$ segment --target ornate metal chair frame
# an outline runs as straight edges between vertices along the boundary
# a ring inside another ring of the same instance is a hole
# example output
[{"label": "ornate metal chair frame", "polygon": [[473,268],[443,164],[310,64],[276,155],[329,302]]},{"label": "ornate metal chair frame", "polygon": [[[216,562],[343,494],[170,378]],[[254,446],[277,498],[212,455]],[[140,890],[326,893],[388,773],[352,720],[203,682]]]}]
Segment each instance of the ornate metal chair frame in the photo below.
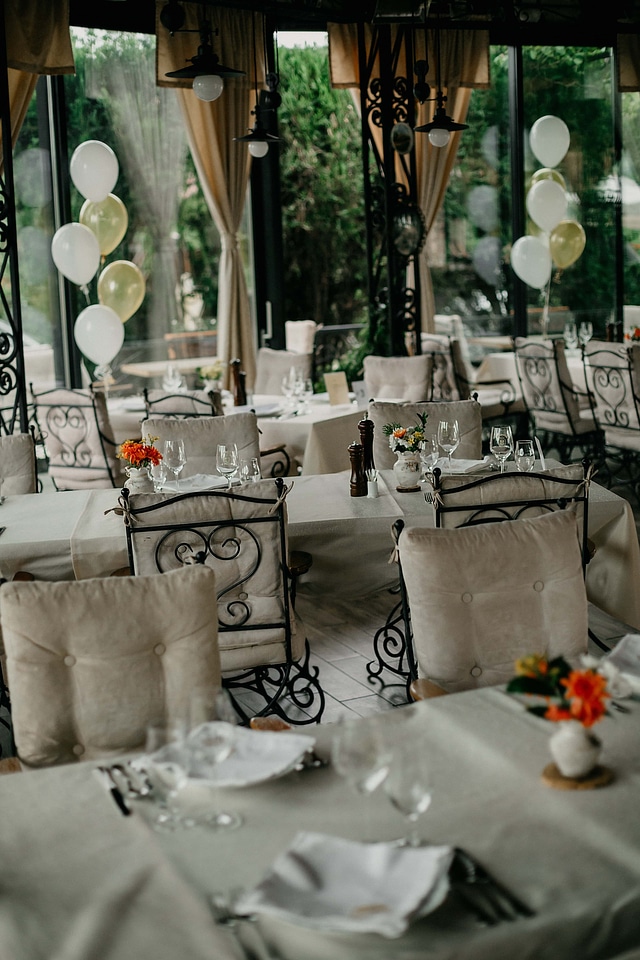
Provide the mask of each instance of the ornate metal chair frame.
[{"label": "ornate metal chair frame", "polygon": [[605,476],[608,487],[622,486],[630,490],[640,503],[640,397],[637,392],[639,387],[637,375],[640,371],[640,361],[637,367],[633,361],[634,356],[640,360],[640,349],[636,346],[628,347],[618,344],[599,344],[592,342],[582,348],[588,387],[593,397],[595,416],[604,438],[604,454],[598,466]]},{"label": "ornate metal chair frame", "polygon": [[[540,434],[543,446],[557,450],[561,461],[565,463],[571,460],[572,451],[576,448],[580,451],[580,458],[588,457],[591,462],[601,463],[603,455],[603,435],[600,429],[580,431],[575,411],[583,400],[584,408],[589,410],[593,421],[597,423],[593,399],[590,392],[581,391],[574,383],[564,381],[559,368],[559,352],[561,344],[564,349],[564,340],[557,338],[549,343],[526,342],[519,346],[517,340],[514,344],[516,367],[524,400],[533,429]],[[556,416],[558,429],[547,426],[537,427],[537,414],[540,418]],[[576,406],[571,410],[570,402]]]},{"label": "ornate metal chair frame", "polygon": [[[38,394],[32,392],[34,407],[34,418],[37,434],[35,438],[36,443],[42,443],[45,449],[49,466],[49,474],[56,490],[70,489],[56,481],[56,470],[69,470],[78,469],[94,474],[96,479],[108,480],[111,486],[118,486],[122,478],[116,474],[110,460],[115,461],[115,454],[118,444],[101,429],[97,405],[97,396],[92,386],[86,391],[67,390],[59,388]],[[54,436],[60,446],[58,454],[52,459],[46,441],[49,436]],[[61,433],[68,426],[78,433],[77,439],[72,443],[64,439]],[[65,403],[50,401],[46,398],[62,392],[74,397]],[[97,450],[88,445],[88,435],[94,427],[99,445]],[[100,457],[104,462],[96,464]],[[105,414],[107,423],[109,414]]]},{"label": "ornate metal chair frame", "polygon": [[[244,561],[246,565],[233,582],[222,585],[218,592],[218,627],[224,686],[231,691],[245,690],[257,695],[265,702],[262,710],[247,713],[234,696],[235,707],[244,724],[252,717],[275,713],[286,722],[298,725],[320,722],[325,704],[325,697],[318,678],[318,668],[309,665],[310,649],[305,637],[303,660],[294,660],[292,638],[292,606],[290,596],[290,575],[286,559],[287,550],[285,497],[286,489],[280,477],[275,482],[275,497],[266,498],[215,490],[168,497],[155,495],[131,497],[126,489],[122,491],[121,503],[124,513],[130,568],[134,574],[140,569],[136,560],[137,542],[144,549],[153,551],[153,563],[158,574],[191,563],[207,563],[216,571],[222,570],[226,562]],[[233,632],[266,631],[282,634],[281,638],[264,643],[284,643],[285,657],[280,663],[260,662],[255,666],[225,669],[223,637]],[[276,530],[272,542],[276,544],[279,585],[270,595],[281,613],[265,623],[253,612],[249,596],[252,582],[265,559],[259,531],[266,527]],[[166,511],[175,516],[175,506],[182,503],[190,510],[192,519],[181,522],[162,518]],[[211,509],[216,500],[226,502],[231,512],[222,518]],[[245,510],[234,516],[233,503],[245,505]],[[285,697],[296,710],[289,716]],[[259,509],[254,512],[246,506],[254,503]],[[301,720],[299,711],[310,711]]]},{"label": "ornate metal chair frame", "polygon": [[[176,419],[180,419],[203,416],[218,416],[223,415],[221,396],[219,392],[211,390],[207,391],[191,391],[180,393],[173,393],[161,391],[151,391],[145,387],[143,392],[145,407],[145,419],[155,416],[170,417]],[[156,397],[151,397],[155,393],[161,394]]]}]

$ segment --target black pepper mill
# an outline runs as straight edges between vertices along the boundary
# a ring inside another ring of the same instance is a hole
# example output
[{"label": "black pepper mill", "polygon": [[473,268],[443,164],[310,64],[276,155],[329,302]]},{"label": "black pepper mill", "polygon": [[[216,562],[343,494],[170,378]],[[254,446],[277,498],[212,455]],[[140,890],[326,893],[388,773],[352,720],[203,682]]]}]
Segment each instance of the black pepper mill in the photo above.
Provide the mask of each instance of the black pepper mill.
[{"label": "black pepper mill", "polygon": [[375,467],[373,451],[374,427],[374,422],[366,415],[358,424],[361,444],[363,448],[363,460],[365,476],[369,478],[370,471],[374,471]]},{"label": "black pepper mill", "polygon": [[240,369],[241,363],[241,359],[233,359],[230,363],[232,378],[232,389],[235,406],[243,406],[247,404],[245,384],[245,374]]},{"label": "black pepper mill", "polygon": [[364,468],[364,452],[362,444],[354,442],[349,445],[348,450],[350,458],[351,467],[350,488],[350,495],[354,497],[367,496],[367,480]]}]

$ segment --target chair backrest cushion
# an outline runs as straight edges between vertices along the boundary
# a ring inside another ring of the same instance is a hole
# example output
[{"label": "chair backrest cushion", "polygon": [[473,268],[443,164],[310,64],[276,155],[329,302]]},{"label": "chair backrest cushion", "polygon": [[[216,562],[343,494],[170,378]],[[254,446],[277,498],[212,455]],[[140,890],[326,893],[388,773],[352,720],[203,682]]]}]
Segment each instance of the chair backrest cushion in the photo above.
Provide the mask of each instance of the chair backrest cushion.
[{"label": "chair backrest cushion", "polygon": [[384,424],[398,423],[406,427],[417,423],[418,413],[427,413],[426,436],[433,436],[437,434],[439,420],[458,419],[461,440],[452,458],[473,459],[482,459],[482,416],[480,404],[474,400],[445,402],[435,401],[423,403],[396,403],[388,401],[374,401],[369,404],[368,415],[374,424],[374,460],[377,469],[391,469],[397,457],[390,448],[388,439],[383,432]]},{"label": "chair backrest cushion", "polygon": [[216,460],[216,449],[218,444],[236,442],[239,459],[249,459],[260,455],[259,435],[256,415],[250,411],[222,416],[190,418],[177,420],[169,418],[152,417],[143,422],[142,427],[143,436],[157,437],[156,445],[161,452],[164,440],[183,438],[187,460],[180,477],[190,477],[198,474],[217,475]]},{"label": "chair backrest cushion", "polygon": [[217,411],[214,406],[214,400],[209,391],[203,390],[186,391],[178,393],[173,393],[162,390],[145,390],[145,401],[147,418],[154,416],[174,416],[180,418],[191,416],[217,416]]},{"label": "chair backrest cushion", "polygon": [[363,360],[365,389],[369,398],[378,400],[391,399],[418,402],[426,401],[430,398],[432,361],[430,356],[389,357],[370,355]]},{"label": "chair backrest cushion", "polygon": [[503,683],[513,675],[515,659],[531,653],[572,658],[586,652],[588,631],[587,604],[576,516],[564,510],[534,519],[481,525],[450,530],[416,527],[404,528],[399,539],[399,554],[411,615],[414,649],[420,676],[434,681],[450,692]]},{"label": "chair backrest cushion", "polygon": [[587,652],[587,604],[576,518],[572,513],[560,512],[530,520],[515,520],[511,523],[489,523],[452,530],[408,527],[399,535],[399,554],[411,615],[414,647],[419,676],[432,680],[451,692],[504,683],[513,675],[514,660],[529,653],[571,657]]},{"label": "chair backrest cushion", "polygon": [[130,507],[126,520],[132,560],[132,568],[136,575],[152,575],[180,568],[185,561],[189,563],[200,550],[206,553],[205,563],[215,570],[218,601],[219,645],[223,671],[253,667],[263,663],[283,663],[286,659],[286,623],[290,621],[297,660],[302,652],[295,639],[303,643],[302,635],[297,636],[283,571],[287,549],[286,506],[283,507],[283,525],[272,508],[277,494],[274,482],[266,480],[252,486],[250,495],[227,495],[223,490],[160,500],[155,495],[137,495],[129,497]]},{"label": "chair backrest cushion", "polygon": [[215,577],[210,569],[191,566],[165,577],[116,577],[64,582],[11,582],[0,588],[0,608],[12,701],[12,720],[18,755],[28,766],[43,766],[112,755],[144,747],[147,726],[174,717],[185,717],[193,689],[220,684]]},{"label": "chair backrest cushion", "polygon": [[284,350],[275,350],[267,347],[263,347],[258,350],[256,366],[256,373],[253,392],[259,395],[282,395],[282,382],[284,377],[288,376],[292,367],[298,372],[300,377],[306,379],[311,377],[313,353],[300,353]]},{"label": "chair backrest cushion", "polygon": [[314,339],[316,330],[318,325],[315,321],[306,319],[300,320],[291,320],[285,321],[285,342],[287,351],[298,354],[312,354],[314,349]]},{"label": "chair backrest cushion", "polygon": [[123,467],[116,455],[117,449],[110,423],[105,396],[101,391],[69,389],[56,389],[34,396],[37,423],[42,433],[49,462],[49,474],[59,490],[120,486],[125,478]]},{"label": "chair backrest cushion", "polygon": [[37,481],[34,439],[31,435],[22,433],[4,436],[0,437],[0,494],[5,495],[36,493],[37,488]]}]

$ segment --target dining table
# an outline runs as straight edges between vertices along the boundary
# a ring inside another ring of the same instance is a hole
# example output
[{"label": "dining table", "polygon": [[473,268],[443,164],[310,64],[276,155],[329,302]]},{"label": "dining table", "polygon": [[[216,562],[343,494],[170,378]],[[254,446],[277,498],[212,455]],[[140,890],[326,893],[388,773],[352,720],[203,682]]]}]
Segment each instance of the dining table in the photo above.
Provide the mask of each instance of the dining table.
[{"label": "dining table", "polygon": [[[389,562],[393,544],[390,527],[397,518],[411,524],[434,525],[434,512],[423,491],[398,492],[392,471],[380,471],[377,498],[350,496],[350,470],[287,479],[288,548],[310,552],[313,561],[310,570],[299,578],[298,591],[314,597],[361,598],[398,585],[397,565]],[[0,507],[0,524],[6,528],[0,537],[0,576],[9,578],[22,569],[39,578],[53,580],[107,576],[128,564],[126,533],[122,515],[117,512],[120,491],[113,488],[8,496]],[[633,512],[628,501],[594,482],[590,484],[588,534],[596,549],[587,571],[587,591],[590,601],[610,615],[640,630],[640,550]],[[250,493],[251,484],[235,488]]]},{"label": "dining table", "polygon": [[[603,745],[601,761],[613,777],[605,787],[588,790],[553,789],[541,776],[550,759],[549,739],[555,725],[528,712],[522,700],[497,687],[464,692],[406,706],[384,714],[353,721],[364,732],[376,723],[395,764],[400,744],[422,754],[431,771],[431,803],[416,824],[421,843],[464,850],[525,908],[524,913],[494,923],[473,908],[474,895],[482,906],[483,887],[447,880],[438,904],[423,918],[408,917],[406,929],[391,937],[365,930],[339,930],[335,920],[388,909],[389,883],[380,875],[378,901],[370,903],[348,855],[414,862],[403,843],[408,824],[389,799],[384,784],[368,795],[357,792],[328,761],[340,724],[322,724],[306,730],[323,765],[308,765],[259,780],[221,787],[195,781],[198,809],[233,811],[243,821],[236,830],[217,830],[205,824],[165,831],[154,828],[158,804],[148,796],[126,800],[130,813],[126,817],[94,772],[95,763],[83,762],[0,777],[2,891],[0,897],[0,954],[12,960],[128,960],[134,957],[176,960],[427,960],[608,960],[636,957],[640,946],[640,753],[640,701],[625,700],[625,713],[611,711],[596,728]],[[223,923],[218,905],[259,890],[264,904],[252,918]],[[338,881],[298,853],[312,836],[315,846],[330,845],[341,857]],[[276,875],[296,893],[278,917],[263,907]],[[406,865],[400,883],[409,885],[419,880]],[[346,883],[354,908],[350,913],[342,902]],[[345,852],[341,840],[356,843]],[[279,865],[285,855],[289,873]]]}]

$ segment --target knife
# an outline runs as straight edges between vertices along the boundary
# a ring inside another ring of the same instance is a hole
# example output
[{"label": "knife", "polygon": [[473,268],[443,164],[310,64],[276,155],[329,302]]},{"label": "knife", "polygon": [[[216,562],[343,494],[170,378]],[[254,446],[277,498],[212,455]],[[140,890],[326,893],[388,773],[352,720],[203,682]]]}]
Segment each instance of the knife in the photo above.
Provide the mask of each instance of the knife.
[{"label": "knife", "polygon": [[101,784],[111,795],[114,801],[124,816],[129,816],[131,811],[122,793],[115,782],[108,769],[104,767],[97,767],[93,771]]}]

